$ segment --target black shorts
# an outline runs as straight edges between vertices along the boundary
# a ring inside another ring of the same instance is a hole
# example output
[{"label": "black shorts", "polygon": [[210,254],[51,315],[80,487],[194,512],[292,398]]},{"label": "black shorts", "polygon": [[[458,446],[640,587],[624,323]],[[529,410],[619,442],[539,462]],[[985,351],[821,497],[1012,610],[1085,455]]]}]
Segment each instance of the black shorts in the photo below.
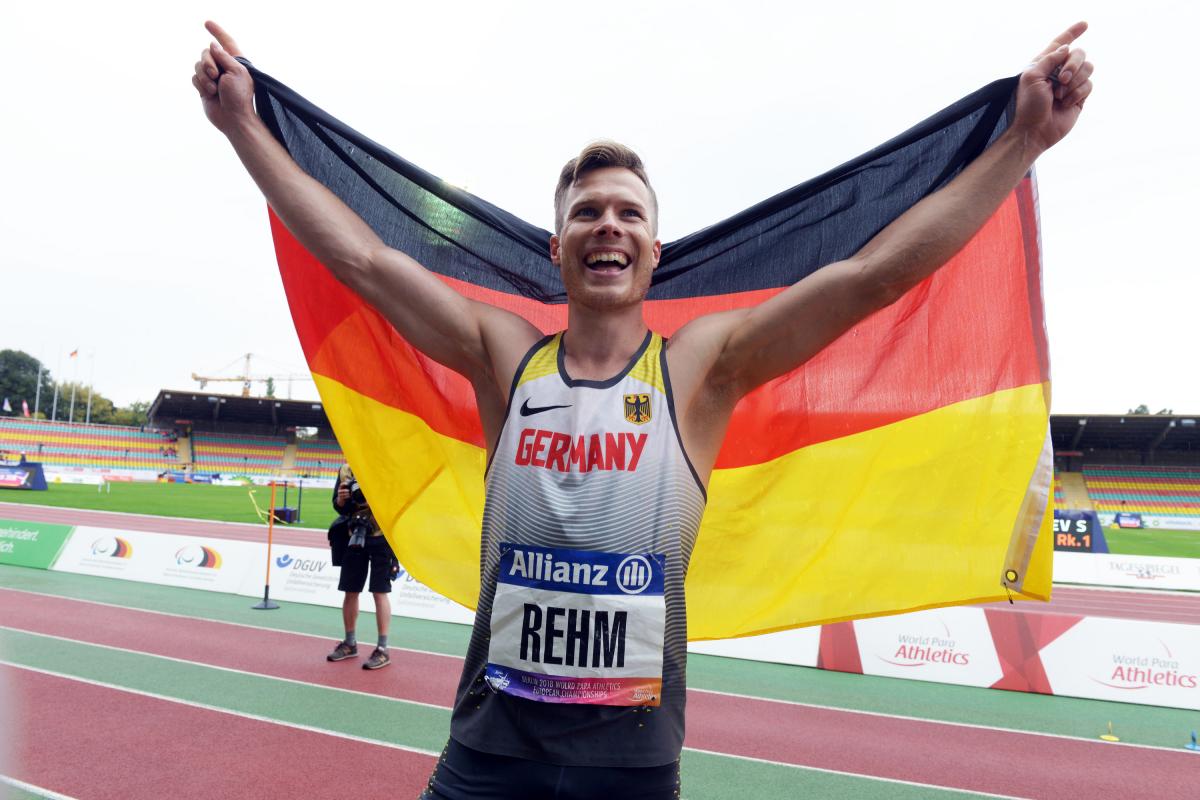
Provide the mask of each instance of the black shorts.
[{"label": "black shorts", "polygon": [[369,592],[374,593],[391,593],[391,569],[393,554],[384,536],[367,536],[363,548],[346,548],[342,556],[341,573],[337,590],[344,592],[358,593],[362,591],[367,582],[369,564],[370,579]]},{"label": "black shorts", "polygon": [[444,750],[425,790],[418,800],[575,800],[674,800],[680,797],[679,762],[661,766],[630,768],[586,767],[567,767],[512,757],[489,754],[469,748],[451,739]]}]

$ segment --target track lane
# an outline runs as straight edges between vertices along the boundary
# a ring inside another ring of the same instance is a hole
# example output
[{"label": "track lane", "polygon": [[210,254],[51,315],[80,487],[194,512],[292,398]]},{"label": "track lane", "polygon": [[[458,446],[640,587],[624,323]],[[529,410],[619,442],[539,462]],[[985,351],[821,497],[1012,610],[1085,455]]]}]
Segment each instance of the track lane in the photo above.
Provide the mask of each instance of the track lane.
[{"label": "track lane", "polygon": [[[1036,797],[1071,796],[1071,791],[1138,793],[1140,769],[1154,768],[1157,783],[1183,791],[1196,764],[1189,754],[955,725],[700,692],[690,692],[687,747],[745,757],[979,792]],[[378,674],[366,672],[346,663],[326,664],[312,636],[260,630],[206,620],[191,620],[38,595],[35,602],[21,602],[22,592],[0,589],[0,624],[25,630],[325,686],[447,707],[451,701],[461,659],[393,650],[394,665]],[[1063,770],[1063,764],[1088,765],[1086,770]],[[952,766],[970,764],[966,773]]]},{"label": "track lane", "polygon": [[1057,614],[1087,616],[1200,625],[1200,594],[1163,591],[1140,591],[1097,587],[1093,588],[1055,585],[1050,603],[1024,602],[1014,605],[1006,603],[994,603],[983,606],[995,610],[1014,613]]},{"label": "track lane", "polygon": [[332,664],[324,659],[336,640],[276,630],[258,629],[204,619],[187,619],[134,609],[121,609],[71,599],[29,594],[0,588],[0,626],[10,628],[273,677],[449,708],[453,700],[462,661],[460,657],[421,653],[397,648],[391,650],[392,664],[384,670],[369,671],[359,668],[372,646],[360,647],[360,657]]},{"label": "track lane", "polygon": [[[435,762],[433,757],[376,744],[289,727],[1,664],[0,674],[19,702],[10,727],[18,743],[16,779],[89,800],[127,800],[132,797],[170,797],[176,800],[229,798],[378,797],[383,775],[389,788],[402,796],[416,797],[426,782]],[[74,713],[46,714],[44,709],[72,709]]]}]

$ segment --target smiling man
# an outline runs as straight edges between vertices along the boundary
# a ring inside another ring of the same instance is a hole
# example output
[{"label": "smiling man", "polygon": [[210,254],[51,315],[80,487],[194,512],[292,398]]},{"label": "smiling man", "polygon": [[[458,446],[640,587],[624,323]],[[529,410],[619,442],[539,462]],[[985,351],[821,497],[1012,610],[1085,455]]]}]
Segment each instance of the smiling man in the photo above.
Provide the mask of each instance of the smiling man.
[{"label": "smiling man", "polygon": [[407,255],[386,246],[363,221],[295,164],[254,113],[252,80],[231,37],[209,22],[217,43],[203,51],[192,78],[209,119],[228,139],[276,213],[296,238],[338,278],[381,312],[410,344],[471,381],[489,448],[478,610],[454,706],[449,742],[424,795],[429,798],[669,798],[679,794],[678,762],[683,742],[686,650],[684,579],[706,501],[706,486],[734,407],[746,393],[806,362],[849,328],[922,282],[963,247],[1045,150],[1071,131],[1090,92],[1092,65],[1070,45],[1087,27],[1077,23],[1053,41],[1020,78],[1014,121],[1008,130],[946,187],[916,204],[845,261],[828,265],[756,307],[704,316],[682,327],[669,342],[647,327],[642,306],[661,253],[656,199],[638,155],[614,142],[593,143],[563,168],[555,195],[556,232],[547,243],[568,295],[568,328],[547,337],[521,317],[462,296]]}]

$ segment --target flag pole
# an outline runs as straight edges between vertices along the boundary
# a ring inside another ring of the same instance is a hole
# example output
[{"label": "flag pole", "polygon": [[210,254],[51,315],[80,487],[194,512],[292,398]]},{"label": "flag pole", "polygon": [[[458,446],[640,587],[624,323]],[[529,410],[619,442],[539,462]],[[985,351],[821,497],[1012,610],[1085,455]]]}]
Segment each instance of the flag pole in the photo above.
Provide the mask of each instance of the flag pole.
[{"label": "flag pole", "polygon": [[252,606],[253,609],[264,610],[278,609],[280,606],[269,598],[271,557],[273,536],[273,524],[275,517],[276,484],[273,478],[270,483],[271,497],[268,518],[268,533],[266,571],[263,600],[259,603]]},{"label": "flag pole", "polygon": [[75,362],[75,367],[71,389],[71,396],[69,412],[69,423],[73,423],[73,416],[78,380],[78,348],[72,353],[71,357]]},{"label": "flag pole", "polygon": [[[59,382],[57,379],[54,383],[54,389],[52,413],[52,421],[56,421],[57,417],[57,405],[59,394]],[[60,346],[58,358],[57,372],[61,377],[61,348]]]},{"label": "flag pole", "polygon": [[85,423],[90,423],[90,414],[92,406],[92,401],[94,381],[94,351],[89,354],[90,366],[90,371],[87,406]]}]

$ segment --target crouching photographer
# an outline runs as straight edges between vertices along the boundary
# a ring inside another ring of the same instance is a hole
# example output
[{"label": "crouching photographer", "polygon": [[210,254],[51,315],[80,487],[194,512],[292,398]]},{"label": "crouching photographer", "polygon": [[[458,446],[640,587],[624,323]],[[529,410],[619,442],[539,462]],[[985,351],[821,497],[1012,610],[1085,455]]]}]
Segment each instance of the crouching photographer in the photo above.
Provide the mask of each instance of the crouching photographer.
[{"label": "crouching photographer", "polygon": [[387,647],[391,611],[389,595],[399,566],[348,464],[339,469],[332,505],[340,515],[328,531],[333,565],[342,567],[338,589],[344,593],[343,610],[345,637],[326,658],[332,663],[357,656],[356,628],[360,595],[369,580],[369,589],[375,601],[378,638],[376,647],[362,667],[368,670],[380,669],[390,663]]}]

